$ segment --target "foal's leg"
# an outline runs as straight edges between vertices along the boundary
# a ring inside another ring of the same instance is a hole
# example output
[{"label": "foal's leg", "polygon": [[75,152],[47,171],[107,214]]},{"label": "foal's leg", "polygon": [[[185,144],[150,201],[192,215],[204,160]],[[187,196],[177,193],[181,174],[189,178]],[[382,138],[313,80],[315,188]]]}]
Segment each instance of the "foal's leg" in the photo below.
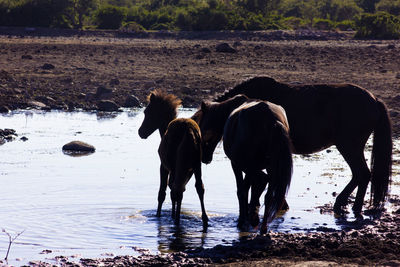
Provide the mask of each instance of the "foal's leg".
[{"label": "foal's leg", "polygon": [[160,169],[160,186],[158,194],[158,203],[157,216],[160,217],[161,215],[161,211],[162,205],[165,199],[166,195],[166,190],[168,182],[168,175],[169,173],[167,169],[161,164]]},{"label": "foal's leg", "polygon": [[202,176],[201,167],[201,163],[195,168],[194,173],[196,182],[195,183],[196,190],[199,197],[201,206],[202,214],[203,228],[207,228],[208,226],[208,216],[207,216],[204,204],[204,191],[205,193],[204,186],[201,176]]},{"label": "foal's leg", "polygon": [[174,170],[171,170],[169,179],[169,183],[168,183],[171,190],[170,189],[170,194],[172,205],[172,209],[171,216],[174,220],[176,217],[176,208],[177,198],[176,194],[173,189],[174,182],[175,180],[175,176],[176,174]]},{"label": "foal's leg", "polygon": [[247,210],[248,202],[247,204],[248,198],[248,187],[246,190],[244,187],[244,183],[243,174],[240,168],[239,168],[232,162],[231,161],[232,168],[236,179],[237,191],[237,195],[239,203],[239,217],[238,226],[241,227],[243,226],[246,220],[247,216]]},{"label": "foal's leg", "polygon": [[351,169],[352,173],[352,178],[348,185],[344,189],[338,196],[334,205],[334,212],[339,214],[343,213],[342,206],[346,205],[349,197],[356,187],[358,186],[355,202],[353,206],[353,210],[355,215],[359,215],[362,209],[364,199],[368,185],[371,175],[365,159],[363,151],[365,142],[362,146],[360,143],[358,147],[354,147],[354,143],[351,148],[350,146],[345,147],[338,145],[337,146],[338,149],[343,156],[346,161]]}]

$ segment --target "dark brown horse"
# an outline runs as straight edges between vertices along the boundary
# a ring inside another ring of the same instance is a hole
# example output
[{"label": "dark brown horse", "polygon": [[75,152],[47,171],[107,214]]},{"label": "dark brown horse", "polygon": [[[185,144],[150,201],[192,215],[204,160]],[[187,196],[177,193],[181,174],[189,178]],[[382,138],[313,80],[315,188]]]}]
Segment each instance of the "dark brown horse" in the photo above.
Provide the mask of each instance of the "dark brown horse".
[{"label": "dark brown horse", "polygon": [[[216,102],[203,102],[200,110],[193,116],[197,116],[202,133],[202,145],[203,153],[202,161],[206,163],[211,162],[213,153],[217,144],[220,142],[224,134],[224,128],[229,117],[234,110],[250,101],[245,95],[238,95],[230,99],[224,101],[220,103]],[[258,225],[259,220],[258,215],[258,209],[260,205],[259,198],[264,190],[266,185],[270,179],[262,170],[267,167],[250,171],[250,179],[247,174],[243,180],[242,172],[246,169],[238,166],[237,160],[231,160],[232,166],[235,175],[237,186],[237,194],[239,202],[239,217],[238,226],[243,227],[249,215],[250,215],[250,223],[254,226]],[[285,127],[288,128],[285,111],[280,107],[275,109],[280,111],[280,121],[284,122]],[[251,199],[249,209],[250,211],[248,215],[248,206],[247,204],[249,188],[251,188]],[[265,134],[264,138],[269,135],[263,130],[252,134],[259,136]],[[230,149],[228,153],[233,155],[235,149]],[[243,154],[253,154],[250,150]],[[256,140],[261,143],[266,140]],[[243,164],[248,163],[244,159]],[[253,150],[254,146],[248,148]],[[238,129],[243,132],[245,129]],[[276,106],[268,102],[272,106]],[[287,205],[285,201],[283,205]],[[259,159],[264,159],[264,156]],[[254,138],[248,137],[252,140]]]},{"label": "dark brown horse", "polygon": [[156,90],[151,92],[148,98],[149,103],[144,111],[145,117],[138,132],[141,138],[146,138],[158,129],[162,138],[158,151],[161,160],[160,173],[160,187],[158,195],[158,203],[157,216],[161,216],[161,208],[166,196],[166,188],[168,184],[171,190],[172,210],[172,216],[175,220],[175,224],[179,225],[180,217],[181,204],[186,184],[194,173],[196,181],[195,185],[201,204],[203,225],[207,228],[208,220],[204,206],[204,187],[201,177],[201,136],[199,127],[196,122],[191,119],[176,119],[177,109],[181,102],[176,96]]},{"label": "dark brown horse", "polygon": [[[261,232],[266,232],[268,223],[275,217],[276,213],[283,203],[292,178],[292,163],[291,144],[289,134],[289,127],[284,109],[277,105],[264,101],[250,101],[243,104],[233,111],[229,116],[224,126],[223,143],[225,153],[231,161],[232,167],[236,178],[239,200],[240,210],[243,212],[240,217],[247,216],[247,210],[248,192],[250,185],[252,188],[252,200],[250,203],[250,218],[253,225],[258,222],[258,210],[255,209],[259,198],[265,187],[268,181],[268,188],[265,198],[265,209]],[[243,181],[243,172],[247,175]],[[267,170],[268,176],[262,171]]]},{"label": "dark brown horse", "polygon": [[[242,83],[218,97],[216,101],[221,102],[240,93],[252,98],[266,100],[282,106],[286,112],[290,127],[290,135],[294,148],[294,153],[301,154],[310,154],[335,145],[350,167],[353,175],[351,180],[338,196],[334,205],[334,212],[341,215],[351,193],[358,187],[353,210],[356,215],[361,213],[363,202],[369,181],[371,180],[373,204],[375,208],[382,208],[386,197],[391,180],[392,150],[391,123],[384,103],[367,90],[355,85],[349,84],[292,85],[279,82],[269,77],[256,77]],[[371,166],[371,173],[368,167],[364,155],[364,148],[367,141],[372,132],[374,133]],[[210,162],[210,154],[205,154],[202,158]]]}]

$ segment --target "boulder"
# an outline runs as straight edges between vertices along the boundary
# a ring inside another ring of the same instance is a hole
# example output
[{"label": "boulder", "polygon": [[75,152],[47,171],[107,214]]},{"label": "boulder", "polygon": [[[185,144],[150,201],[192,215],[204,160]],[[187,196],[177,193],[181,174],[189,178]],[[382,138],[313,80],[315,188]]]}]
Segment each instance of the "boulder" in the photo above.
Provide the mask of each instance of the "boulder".
[{"label": "boulder", "polygon": [[130,107],[128,108],[135,107],[140,107],[141,105],[139,100],[136,96],[132,95],[128,95],[125,101],[124,106],[125,107]]},{"label": "boulder", "polygon": [[98,106],[98,110],[101,111],[110,112],[117,111],[119,110],[119,106],[113,101],[107,100],[102,100],[101,102],[100,100],[97,106]]},{"label": "boulder", "polygon": [[85,143],[81,141],[71,141],[63,146],[62,149],[63,151],[78,152],[95,152],[95,147],[89,144]]},{"label": "boulder", "polygon": [[237,52],[236,49],[232,48],[228,43],[221,43],[216,46],[216,50],[217,52],[228,53],[235,53]]}]

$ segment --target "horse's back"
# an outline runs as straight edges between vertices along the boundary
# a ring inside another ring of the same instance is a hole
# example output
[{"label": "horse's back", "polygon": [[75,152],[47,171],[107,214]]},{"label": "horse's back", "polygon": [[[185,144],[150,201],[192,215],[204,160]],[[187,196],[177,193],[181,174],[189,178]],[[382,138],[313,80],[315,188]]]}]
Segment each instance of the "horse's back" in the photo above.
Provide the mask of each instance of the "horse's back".
[{"label": "horse's back", "polygon": [[179,118],[170,122],[166,132],[162,138],[158,152],[162,162],[165,167],[170,170],[176,167],[176,164],[181,164],[190,165],[194,162],[200,161],[201,155],[201,136],[199,127],[196,122],[191,119],[185,118]]}]

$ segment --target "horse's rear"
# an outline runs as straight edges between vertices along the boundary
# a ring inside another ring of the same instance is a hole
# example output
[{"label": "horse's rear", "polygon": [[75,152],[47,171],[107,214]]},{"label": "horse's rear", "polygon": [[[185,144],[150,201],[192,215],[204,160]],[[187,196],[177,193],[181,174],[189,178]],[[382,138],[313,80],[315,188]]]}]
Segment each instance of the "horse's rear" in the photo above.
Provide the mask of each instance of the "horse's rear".
[{"label": "horse's rear", "polygon": [[204,195],[204,187],[201,178],[201,137],[200,130],[196,122],[191,119],[186,119],[181,118],[171,121],[161,141],[158,152],[163,166],[169,170],[170,174],[169,184],[171,191],[171,198],[173,205],[173,217],[175,217],[175,223],[179,225],[181,204],[186,184],[187,184],[194,172],[196,180],[196,189],[199,195],[202,211],[203,224],[207,225],[208,218],[205,212],[203,199]]},{"label": "horse's rear", "polygon": [[[255,183],[261,172],[266,169],[268,173],[268,189],[265,198],[265,210],[262,231],[265,231],[268,223],[274,218],[276,213],[284,201],[286,193],[289,187],[292,173],[292,163],[291,148],[288,124],[284,110],[279,106],[267,102],[253,101],[242,105],[231,114],[225,125],[224,132],[224,149],[226,154],[231,160],[235,175],[241,171],[246,172],[246,177],[244,182],[240,187],[240,181],[237,180],[239,201],[242,207],[246,207],[248,187],[258,186],[265,187],[265,183],[259,184]],[[261,195],[263,188],[257,192]],[[246,216],[244,213],[240,216]]]}]

